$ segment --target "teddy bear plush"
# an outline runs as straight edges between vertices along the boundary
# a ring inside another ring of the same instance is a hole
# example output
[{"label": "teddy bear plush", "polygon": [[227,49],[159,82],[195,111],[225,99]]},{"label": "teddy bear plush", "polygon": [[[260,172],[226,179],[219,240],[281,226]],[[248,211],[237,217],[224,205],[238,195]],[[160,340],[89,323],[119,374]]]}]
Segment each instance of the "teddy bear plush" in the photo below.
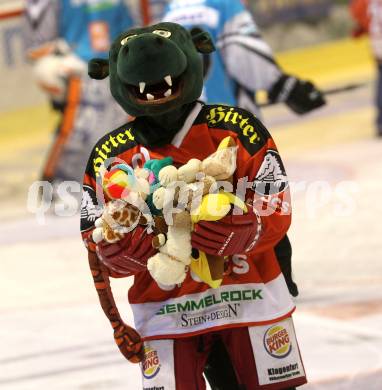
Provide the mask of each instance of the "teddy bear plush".
[{"label": "teddy bear plush", "polygon": [[[133,230],[138,225],[150,225],[156,234],[151,244],[160,251],[148,261],[147,267],[152,277],[162,285],[182,284],[190,267],[193,273],[212,287],[218,287],[221,282],[224,269],[224,259],[207,255],[199,252],[196,258],[191,257],[192,250],[190,239],[193,224],[201,220],[215,221],[228,214],[233,203],[238,202],[233,195],[217,191],[217,180],[230,180],[236,168],[236,146],[232,137],[226,137],[220,144],[217,151],[204,160],[191,159],[188,163],[178,168],[174,167],[172,158],[147,161],[143,168],[132,168],[124,164],[118,164],[103,174],[103,192],[110,200],[106,205],[102,215],[95,223],[96,228],[93,232],[93,240],[97,243],[104,240],[111,244],[120,241],[125,233]],[[184,203],[184,210],[166,216],[166,201],[172,208],[175,201]],[[164,212],[164,218],[157,215]],[[164,223],[167,219],[171,219],[168,224]]]},{"label": "teddy bear plush", "polygon": [[172,164],[174,160],[169,157],[162,159],[155,159],[147,161],[143,168],[138,167],[133,170],[131,167],[125,164],[120,164],[113,166],[110,170],[103,173],[102,182],[102,186],[104,194],[110,201],[106,203],[102,216],[95,221],[96,228],[92,234],[93,242],[98,243],[104,240],[109,243],[115,243],[119,241],[123,238],[123,234],[134,229],[138,224],[142,225],[146,225],[156,233],[153,243],[154,248],[158,248],[165,244],[165,235],[167,228],[161,218],[157,216],[158,212],[152,202],[152,194],[159,185],[159,181],[158,176],[161,169]]},{"label": "teddy bear plush", "polygon": [[[172,165],[167,166],[159,171],[159,181],[161,185],[153,194],[153,203],[157,209],[162,210],[168,225],[167,239],[164,245],[159,248],[159,252],[148,260],[147,267],[152,277],[161,285],[171,285],[183,283],[189,268],[202,280],[214,288],[218,287],[221,283],[224,270],[224,258],[199,253],[196,258],[192,259],[191,234],[193,224],[201,220],[215,221],[221,219],[229,213],[233,204],[245,208],[238,198],[231,194],[219,190],[218,180],[231,180],[236,167],[236,146],[232,137],[226,137],[220,144],[217,151],[202,161],[193,158],[186,164],[178,168]],[[173,212],[174,202],[183,204],[184,209],[179,212]]]}]

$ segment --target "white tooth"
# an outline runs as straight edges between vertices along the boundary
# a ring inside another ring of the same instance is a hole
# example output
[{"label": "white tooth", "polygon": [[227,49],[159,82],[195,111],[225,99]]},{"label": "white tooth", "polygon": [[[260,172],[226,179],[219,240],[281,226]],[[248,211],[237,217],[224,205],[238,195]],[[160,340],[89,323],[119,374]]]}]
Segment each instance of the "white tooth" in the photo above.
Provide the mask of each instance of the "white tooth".
[{"label": "white tooth", "polygon": [[149,100],[154,100],[155,98],[153,95],[149,94],[146,95],[148,101]]},{"label": "white tooth", "polygon": [[145,89],[146,85],[146,84],[145,82],[141,82],[139,83],[140,93],[143,93]]},{"label": "white tooth", "polygon": [[170,89],[168,89],[164,94],[165,97],[168,97],[172,95],[172,90]]},{"label": "white tooth", "polygon": [[172,81],[172,77],[169,75],[164,78],[167,84],[171,87],[173,85]]}]

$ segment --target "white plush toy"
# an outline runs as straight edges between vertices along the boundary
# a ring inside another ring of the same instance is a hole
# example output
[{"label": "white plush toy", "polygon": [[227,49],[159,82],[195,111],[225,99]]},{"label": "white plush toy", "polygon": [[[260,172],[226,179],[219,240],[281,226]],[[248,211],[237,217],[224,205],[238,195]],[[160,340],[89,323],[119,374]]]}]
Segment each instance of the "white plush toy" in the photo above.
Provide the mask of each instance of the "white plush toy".
[{"label": "white plush toy", "polygon": [[[162,285],[173,285],[182,283],[186,277],[192,258],[191,235],[193,224],[201,220],[217,220],[228,214],[233,203],[230,198],[218,192],[216,187],[213,194],[209,194],[217,181],[231,179],[236,167],[236,157],[237,147],[231,137],[226,137],[220,144],[217,151],[202,161],[193,159],[178,169],[172,165],[167,165],[159,171],[158,178],[161,186],[153,193],[153,203],[158,210],[162,210],[167,224],[167,234],[163,234],[163,226],[154,227],[155,237],[153,241],[153,246],[159,249],[158,253],[148,260],[147,267],[153,279]],[[145,201],[150,191],[149,186],[149,172],[144,169],[136,168],[133,173],[131,168],[122,165],[114,167],[103,175],[103,190],[111,200],[106,206],[101,217],[95,223],[96,228],[93,232],[93,240],[97,243],[103,240],[112,243],[119,241],[127,231],[133,230],[137,224],[148,224],[152,218]],[[173,205],[180,202],[184,204],[184,209],[174,212]],[[208,203],[208,197],[214,200],[215,208]],[[170,215],[166,215],[167,206],[170,206]],[[143,212],[142,202],[146,207],[147,213]],[[195,203],[195,198],[200,201]]]},{"label": "white plush toy", "polygon": [[182,283],[186,276],[187,271],[191,261],[191,219],[188,212],[184,212],[174,217],[174,224],[168,226],[167,239],[164,245],[159,248],[159,252],[148,260],[147,267],[152,277],[159,283],[163,285],[172,285]]},{"label": "white plush toy", "polygon": [[[172,165],[162,168],[159,174],[160,188],[153,193],[153,202],[156,208],[163,211],[166,222],[170,218],[167,235],[167,242],[159,248],[159,252],[148,260],[147,267],[154,280],[163,285],[172,285],[182,283],[187,275],[188,268],[191,262],[191,254],[192,250],[191,243],[192,221],[200,220],[208,217],[205,212],[203,216],[190,216],[195,210],[193,198],[199,195],[199,206],[203,197],[207,196],[217,180],[226,180],[231,178],[236,168],[236,158],[237,148],[232,137],[227,137],[220,144],[217,151],[203,161],[192,159],[178,169]],[[184,203],[185,209],[181,212],[166,216],[166,205],[170,205],[171,211],[174,201]],[[231,206],[227,205],[222,214],[212,216],[209,220],[218,220],[229,213]],[[197,184],[199,174],[201,177],[201,186]],[[202,207],[196,207],[198,213]],[[177,191],[173,190],[176,185]]]}]

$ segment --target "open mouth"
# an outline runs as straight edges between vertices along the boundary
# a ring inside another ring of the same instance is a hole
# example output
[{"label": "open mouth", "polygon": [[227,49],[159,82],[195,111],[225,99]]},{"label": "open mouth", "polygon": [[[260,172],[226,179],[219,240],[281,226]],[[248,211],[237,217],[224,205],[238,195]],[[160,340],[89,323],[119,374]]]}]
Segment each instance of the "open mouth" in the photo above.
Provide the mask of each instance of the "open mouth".
[{"label": "open mouth", "polygon": [[182,78],[181,76],[174,78],[168,74],[161,82],[155,84],[149,85],[143,81],[139,83],[139,86],[135,86],[130,84],[127,85],[128,90],[133,97],[141,104],[162,104],[167,102],[176,98],[180,95],[182,84]]}]

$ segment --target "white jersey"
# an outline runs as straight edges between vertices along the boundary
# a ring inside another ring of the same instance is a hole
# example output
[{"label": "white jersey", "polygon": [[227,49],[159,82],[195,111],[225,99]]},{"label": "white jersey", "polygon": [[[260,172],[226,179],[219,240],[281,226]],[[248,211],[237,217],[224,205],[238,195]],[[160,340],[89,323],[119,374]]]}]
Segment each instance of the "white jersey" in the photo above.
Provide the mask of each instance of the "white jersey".
[{"label": "white jersey", "polygon": [[369,10],[371,18],[370,25],[370,35],[374,52],[377,58],[382,61],[382,0],[370,0]]},{"label": "white jersey", "polygon": [[203,98],[209,103],[225,103],[239,106],[255,113],[257,109],[254,103],[254,95],[256,91],[263,90],[268,91],[280,77],[282,73],[273,56],[271,49],[262,38],[252,16],[239,0],[172,0],[163,19],[167,21],[179,23],[187,28],[198,26],[208,31],[211,35],[217,47],[217,51],[211,55],[205,83],[205,94]]}]

